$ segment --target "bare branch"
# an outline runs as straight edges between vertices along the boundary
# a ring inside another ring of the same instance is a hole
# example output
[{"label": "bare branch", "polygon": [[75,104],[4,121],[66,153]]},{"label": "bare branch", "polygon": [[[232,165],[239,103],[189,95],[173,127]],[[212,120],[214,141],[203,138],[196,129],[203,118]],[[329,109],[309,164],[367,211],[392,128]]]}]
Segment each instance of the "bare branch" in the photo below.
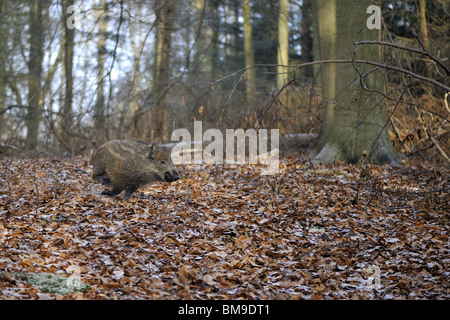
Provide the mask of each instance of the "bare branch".
[{"label": "bare branch", "polygon": [[0,115],[7,112],[9,110],[15,108],[29,108],[29,106],[27,105],[20,105],[14,104],[16,105],[11,105],[4,107],[6,108],[0,109]]},{"label": "bare branch", "polygon": [[450,163],[450,159],[446,154],[444,151],[437,142],[433,136],[430,136],[430,139],[434,145],[438,150],[443,157]]},{"label": "bare branch", "polygon": [[433,56],[428,51],[407,47],[401,46],[394,43],[381,41],[358,41],[354,43],[355,45],[374,44],[387,46],[395,48],[412,52],[422,54],[429,57],[432,60],[438,64],[441,68],[445,70],[447,76],[449,76],[450,74],[450,69],[446,66],[444,62],[438,58]]}]

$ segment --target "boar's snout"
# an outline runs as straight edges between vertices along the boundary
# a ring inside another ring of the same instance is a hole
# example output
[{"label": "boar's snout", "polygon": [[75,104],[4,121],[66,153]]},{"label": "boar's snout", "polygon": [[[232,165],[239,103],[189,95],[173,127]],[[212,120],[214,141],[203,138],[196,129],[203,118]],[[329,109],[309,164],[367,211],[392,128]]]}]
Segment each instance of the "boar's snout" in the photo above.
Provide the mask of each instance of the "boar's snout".
[{"label": "boar's snout", "polygon": [[165,172],[164,177],[166,182],[172,182],[177,180],[180,179],[180,178],[177,171],[175,170],[171,171],[169,171]]}]

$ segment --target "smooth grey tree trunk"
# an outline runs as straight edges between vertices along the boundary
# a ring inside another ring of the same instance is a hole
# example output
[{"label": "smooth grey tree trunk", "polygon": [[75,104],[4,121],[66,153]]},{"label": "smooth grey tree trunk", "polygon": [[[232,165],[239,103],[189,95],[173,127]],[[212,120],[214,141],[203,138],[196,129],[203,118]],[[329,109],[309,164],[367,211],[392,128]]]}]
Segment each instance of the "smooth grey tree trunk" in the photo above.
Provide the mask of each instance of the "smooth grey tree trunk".
[{"label": "smooth grey tree trunk", "polygon": [[[353,65],[349,64],[324,64],[321,71],[322,91],[326,103],[321,136],[317,145],[310,154],[310,158],[315,162],[329,163],[336,161],[355,163],[361,158],[364,149],[367,153],[369,160],[380,163],[388,163],[395,166],[399,163],[398,156],[390,140],[386,125],[388,118],[385,102],[380,94],[370,93],[361,87],[358,74]],[[315,15],[317,20],[318,44],[320,55],[319,60],[351,59],[354,48],[354,42],[360,40],[380,40],[380,30],[368,28],[366,23],[371,14],[365,13],[373,1],[367,0],[316,0],[315,5]],[[381,48],[373,45],[358,48],[356,59],[367,60],[379,62],[381,58]],[[382,71],[376,70],[367,75],[364,82],[366,87],[372,89],[384,92],[384,81]],[[370,70],[370,66],[358,64],[357,67],[363,75]]]}]

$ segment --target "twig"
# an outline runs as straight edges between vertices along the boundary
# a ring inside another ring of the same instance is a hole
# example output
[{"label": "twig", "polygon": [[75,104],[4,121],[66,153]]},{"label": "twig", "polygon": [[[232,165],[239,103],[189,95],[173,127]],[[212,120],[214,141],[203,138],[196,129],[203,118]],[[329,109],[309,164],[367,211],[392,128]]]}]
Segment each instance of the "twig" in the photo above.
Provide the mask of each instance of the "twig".
[{"label": "twig", "polygon": [[274,103],[278,100],[278,96],[283,92],[286,87],[290,85],[292,81],[295,81],[295,78],[288,80],[277,92],[272,100],[269,104],[263,111],[259,113],[258,117],[258,121],[261,121],[264,116]]},{"label": "twig", "polygon": [[[352,64],[366,64],[390,70],[392,70],[406,74],[416,79],[428,82],[450,93],[450,87],[438,81],[402,68],[381,63],[365,60],[358,60],[354,59],[328,60],[323,60],[303,63],[294,65],[274,64],[256,64],[243,68],[221,78],[216,80],[203,82],[199,87],[208,87],[208,90],[202,95],[205,95],[217,84],[241,74],[241,75],[248,70],[258,68],[276,67],[281,66],[285,68],[293,68],[293,70],[284,73],[294,73],[294,78],[287,81],[282,88],[278,90],[274,97],[267,107],[259,113],[258,119],[261,119],[278,99],[278,97],[285,88],[290,85],[292,81],[295,81],[295,71],[300,68],[314,65],[351,63]],[[388,45],[399,49],[406,50],[423,54],[429,57],[441,66],[448,73],[448,69],[443,62],[426,51],[417,49],[400,46],[393,43],[377,41],[358,41],[353,44],[371,44]],[[235,90],[237,85],[241,81],[238,79],[234,85],[224,105],[226,106]],[[198,99],[191,112],[194,110],[200,99]],[[402,101],[398,101],[402,103],[407,103]]]},{"label": "twig", "polygon": [[167,202],[165,207],[164,208],[158,216],[157,220],[159,220],[161,216],[165,213],[168,206],[169,202]]},{"label": "twig", "polygon": [[377,194],[375,191],[374,193],[367,203],[365,205],[360,211],[360,212],[365,211],[367,207],[368,207],[370,203],[377,195]]},{"label": "twig", "polygon": [[413,211],[413,217],[415,221],[416,218],[418,213],[424,213],[431,217],[435,217],[428,212],[426,210],[420,209],[417,210],[412,207],[411,206],[411,210]]},{"label": "twig", "polygon": [[234,85],[227,98],[223,106],[223,107],[227,106],[228,102],[232,99],[231,98],[235,91],[238,85],[242,80],[242,78],[243,74],[242,73],[238,80],[236,80]]},{"label": "twig", "polygon": [[[378,141],[379,138],[386,127],[390,121],[392,117],[396,111],[404,94],[405,94],[410,83],[409,83],[404,87],[404,91],[401,94],[394,108],[394,110],[390,114],[388,118],[388,121],[386,121],[382,129],[378,134],[378,135],[375,140],[376,141]],[[369,160],[370,156],[375,149],[376,145],[376,143],[374,142],[368,156],[364,162],[365,163]]]},{"label": "twig", "polygon": [[319,65],[326,64],[334,63],[339,64],[344,63],[348,63],[367,64],[377,66],[386,69],[392,70],[406,74],[410,75],[411,77],[431,83],[438,87],[443,89],[448,92],[450,92],[450,87],[440,82],[430,78],[423,76],[402,68],[380,63],[367,60],[341,59],[339,60],[324,60],[309,62],[304,63],[295,65],[289,65],[267,64],[256,64],[253,66],[242,69],[228,76],[219,80],[223,80],[232,76],[239,72],[258,67],[271,67],[282,66],[286,68],[294,68],[293,72],[297,69],[308,66],[319,64]]},{"label": "twig", "polygon": [[394,43],[381,41],[357,41],[353,44],[357,45],[362,44],[374,44],[387,46],[395,48],[412,52],[422,54],[428,57],[435,62],[444,69],[447,74],[447,77],[450,73],[450,70],[445,64],[443,61],[432,55],[427,51],[418,49],[401,46]]},{"label": "twig", "polygon": [[444,151],[437,142],[433,136],[430,136],[430,139],[431,141],[441,154],[450,164],[450,159],[446,154]]},{"label": "twig", "polygon": [[112,70],[114,66],[116,59],[116,57],[118,46],[120,39],[120,31],[123,21],[123,17],[124,5],[123,0],[120,0],[120,12],[119,21],[117,29],[115,46],[113,50],[113,52],[111,66],[108,72],[104,77],[102,80],[108,77],[110,83],[110,87],[108,101],[108,109],[112,99],[112,91],[113,86],[111,84],[111,78]]},{"label": "twig", "polygon": [[449,113],[450,113],[450,110],[448,106],[447,98],[450,92],[447,92],[445,95],[444,99],[444,103],[446,108]]},{"label": "twig", "polygon": [[6,112],[11,109],[16,108],[26,108],[30,109],[35,108],[37,107],[32,107],[32,106],[16,104],[17,105],[11,105],[3,107],[5,108],[0,109],[0,115]]}]

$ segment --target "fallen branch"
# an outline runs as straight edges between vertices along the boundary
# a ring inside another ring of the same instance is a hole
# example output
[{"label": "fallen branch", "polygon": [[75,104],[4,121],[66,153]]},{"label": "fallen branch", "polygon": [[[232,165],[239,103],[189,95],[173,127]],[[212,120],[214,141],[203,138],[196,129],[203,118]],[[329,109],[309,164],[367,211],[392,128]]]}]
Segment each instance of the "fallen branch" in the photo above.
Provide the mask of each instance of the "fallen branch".
[{"label": "fallen branch", "polygon": [[20,148],[10,144],[4,143],[0,143],[0,148],[9,148],[17,151],[23,154],[24,156],[29,157],[29,155],[24,151]]}]

